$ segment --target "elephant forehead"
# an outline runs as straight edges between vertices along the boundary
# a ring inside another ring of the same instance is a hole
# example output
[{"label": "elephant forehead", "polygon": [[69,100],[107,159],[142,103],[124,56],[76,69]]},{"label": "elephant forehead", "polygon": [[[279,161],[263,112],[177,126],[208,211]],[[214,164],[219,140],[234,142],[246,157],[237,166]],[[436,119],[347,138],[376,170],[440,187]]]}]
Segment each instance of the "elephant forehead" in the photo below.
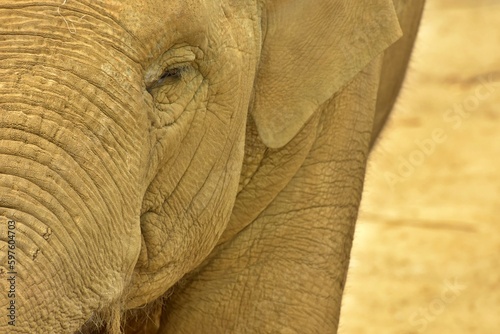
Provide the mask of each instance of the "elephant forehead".
[{"label": "elephant forehead", "polygon": [[204,39],[207,27],[211,25],[209,18],[213,16],[215,8],[210,8],[206,1],[198,0],[181,0],[159,1],[149,0],[125,1],[127,2],[114,0],[110,4],[117,16],[117,19],[122,27],[140,41],[147,47],[153,46],[159,48],[164,48],[182,39],[183,42],[196,42],[197,39]]}]

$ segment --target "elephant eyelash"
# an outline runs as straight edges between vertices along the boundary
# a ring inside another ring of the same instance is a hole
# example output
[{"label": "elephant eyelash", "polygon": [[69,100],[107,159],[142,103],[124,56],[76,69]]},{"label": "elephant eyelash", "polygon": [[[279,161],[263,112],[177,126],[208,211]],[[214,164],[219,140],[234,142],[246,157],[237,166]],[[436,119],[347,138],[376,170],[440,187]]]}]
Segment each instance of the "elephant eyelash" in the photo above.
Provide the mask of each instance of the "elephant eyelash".
[{"label": "elephant eyelash", "polygon": [[160,83],[168,79],[169,78],[179,79],[182,77],[182,73],[185,68],[185,66],[181,67],[179,67],[168,69],[161,75],[157,82]]},{"label": "elephant eyelash", "polygon": [[155,88],[159,87],[167,83],[174,83],[178,81],[182,78],[183,74],[187,69],[188,65],[182,65],[184,66],[180,66],[166,69],[155,82],[154,82],[146,89],[150,92]]}]

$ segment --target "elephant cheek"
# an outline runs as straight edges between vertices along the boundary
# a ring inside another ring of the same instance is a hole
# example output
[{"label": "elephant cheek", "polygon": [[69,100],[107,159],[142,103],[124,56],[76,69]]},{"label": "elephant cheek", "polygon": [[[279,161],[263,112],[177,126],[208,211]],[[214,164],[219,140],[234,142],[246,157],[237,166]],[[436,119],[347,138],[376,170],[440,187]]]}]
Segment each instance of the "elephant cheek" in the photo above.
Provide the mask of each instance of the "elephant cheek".
[{"label": "elephant cheek", "polygon": [[205,211],[210,214],[202,214],[193,219],[189,215],[179,215],[172,219],[170,215],[164,212],[160,214],[148,212],[141,216],[142,247],[131,282],[127,290],[126,308],[130,309],[140,307],[162,296],[185,275],[198,266],[209,254],[215,246],[227,224],[233,204],[233,200],[228,199],[225,206],[216,208],[208,207]]},{"label": "elephant cheek", "polygon": [[[230,219],[238,189],[243,153],[244,137],[236,128],[234,145],[222,145],[221,154],[214,154],[213,158],[205,156],[194,156],[188,170],[165,168],[165,173],[158,174],[145,197],[141,218],[142,248],[128,292],[126,308],[136,308],[150,302],[166,293],[177,281],[200,265],[208,256],[225,230]],[[176,173],[186,176],[182,183],[170,184],[168,180],[175,177]],[[160,197],[161,201],[157,199],[157,194],[170,194],[165,197]],[[204,144],[212,148],[216,146],[205,140]],[[159,205],[151,206],[155,199],[159,201]],[[200,148],[199,152],[208,152]]]}]

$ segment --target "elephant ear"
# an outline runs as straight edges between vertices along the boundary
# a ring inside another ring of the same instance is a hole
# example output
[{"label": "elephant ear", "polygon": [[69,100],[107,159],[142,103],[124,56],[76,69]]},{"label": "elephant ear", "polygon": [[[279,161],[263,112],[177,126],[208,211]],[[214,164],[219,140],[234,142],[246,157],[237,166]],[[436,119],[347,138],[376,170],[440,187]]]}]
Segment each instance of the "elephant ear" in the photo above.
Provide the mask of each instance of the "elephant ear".
[{"label": "elephant ear", "polygon": [[318,107],[344,86],[376,56],[402,36],[392,0],[263,0],[263,37],[261,58],[255,84],[255,92],[252,113],[261,139],[269,148],[279,148],[288,143],[300,130]]}]

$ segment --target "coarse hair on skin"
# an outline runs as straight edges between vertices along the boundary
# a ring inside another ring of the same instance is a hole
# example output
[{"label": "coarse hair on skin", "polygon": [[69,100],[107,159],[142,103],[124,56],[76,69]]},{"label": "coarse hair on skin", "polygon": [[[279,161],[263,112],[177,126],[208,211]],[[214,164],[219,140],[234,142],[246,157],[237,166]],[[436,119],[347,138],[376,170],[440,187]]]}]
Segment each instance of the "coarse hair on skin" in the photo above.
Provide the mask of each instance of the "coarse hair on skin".
[{"label": "coarse hair on skin", "polygon": [[124,314],[122,306],[122,303],[117,303],[113,305],[99,311],[95,311],[92,315],[79,330],[74,333],[77,334],[95,334],[99,333],[116,334],[122,334],[123,332],[121,326],[121,320]]},{"label": "coarse hair on skin", "polygon": [[176,284],[166,291],[164,295],[141,307],[127,310],[125,306],[126,294],[124,294],[120,300],[106,307],[94,312],[81,328],[73,334],[104,334],[143,333],[155,332],[159,329],[162,312],[169,298],[177,291],[182,289],[188,280],[185,277],[176,282]]},{"label": "coarse hair on skin", "polygon": [[166,299],[171,295],[170,289],[165,295],[139,308],[128,310],[124,308],[125,303],[116,303],[110,306],[95,312],[75,334],[111,334],[136,333],[153,332],[159,329],[161,313],[163,307]]}]

